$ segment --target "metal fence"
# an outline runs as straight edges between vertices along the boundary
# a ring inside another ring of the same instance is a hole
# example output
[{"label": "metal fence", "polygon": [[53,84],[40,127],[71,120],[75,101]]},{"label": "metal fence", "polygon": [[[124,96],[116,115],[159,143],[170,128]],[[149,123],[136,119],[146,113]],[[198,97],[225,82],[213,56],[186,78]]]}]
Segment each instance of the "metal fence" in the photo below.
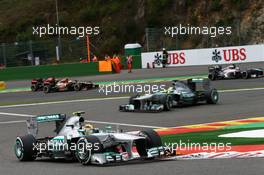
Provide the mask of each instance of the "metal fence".
[{"label": "metal fence", "polygon": [[[6,67],[25,66],[35,65],[38,59],[40,65],[52,64],[57,62],[56,51],[56,47],[58,43],[56,39],[55,40],[35,41],[20,42],[10,43],[4,43],[0,44],[0,65],[5,65]],[[63,39],[61,40],[60,57],[60,62],[64,63],[79,62],[81,58],[87,58],[87,53],[86,38],[70,40]]]},{"label": "metal fence", "polygon": [[145,28],[146,43],[144,47],[145,52],[146,51],[155,51],[160,50],[164,47],[170,50],[190,49],[197,48],[223,47],[226,46],[234,46],[248,44],[248,43],[243,40],[243,37],[241,37],[239,25],[232,27],[232,33],[229,35],[218,35],[215,37],[210,37],[210,35],[178,35],[173,37],[166,35],[165,34],[165,29],[163,28]]}]

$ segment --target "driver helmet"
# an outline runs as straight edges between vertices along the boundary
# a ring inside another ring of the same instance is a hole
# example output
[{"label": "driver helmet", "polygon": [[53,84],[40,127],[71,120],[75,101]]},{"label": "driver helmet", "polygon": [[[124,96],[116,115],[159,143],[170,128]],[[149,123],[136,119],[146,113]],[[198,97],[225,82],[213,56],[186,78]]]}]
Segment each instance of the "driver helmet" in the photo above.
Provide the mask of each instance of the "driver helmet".
[{"label": "driver helmet", "polygon": [[94,129],[93,125],[92,125],[89,123],[85,123],[83,128],[85,132],[86,135],[89,135],[93,133],[93,129]]},{"label": "driver helmet", "polygon": [[234,65],[233,63],[230,67],[231,69],[235,69],[236,67],[235,63]]},{"label": "driver helmet", "polygon": [[175,89],[174,87],[170,87],[167,89],[167,93],[173,92]]}]

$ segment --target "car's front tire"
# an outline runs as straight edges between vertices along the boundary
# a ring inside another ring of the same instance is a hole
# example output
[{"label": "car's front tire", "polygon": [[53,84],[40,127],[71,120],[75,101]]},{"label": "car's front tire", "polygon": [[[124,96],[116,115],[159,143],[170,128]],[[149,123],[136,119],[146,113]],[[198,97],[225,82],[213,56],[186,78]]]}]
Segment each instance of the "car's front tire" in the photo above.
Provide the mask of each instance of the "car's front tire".
[{"label": "car's front tire", "polygon": [[242,72],[242,77],[243,79],[247,79],[250,78],[250,72],[246,71]]},{"label": "car's front tire", "polygon": [[[78,161],[84,165],[87,165],[91,163],[91,158],[93,153],[102,153],[103,151],[103,146],[98,138],[95,136],[90,135],[90,136],[81,137],[78,141],[77,144],[77,150],[75,151],[75,155]],[[90,145],[91,147],[88,146]]]},{"label": "car's front tire", "polygon": [[158,147],[162,146],[162,142],[160,137],[157,132],[151,129],[148,129],[141,131],[140,134],[145,136],[146,138],[146,146],[149,150],[149,148]]},{"label": "car's front tire", "polygon": [[[140,132],[140,136],[144,136],[146,140],[145,144],[138,144],[136,145],[137,147],[138,152],[140,156],[142,156],[146,157],[147,155],[147,149],[154,148],[154,147],[158,147],[162,146],[162,142],[160,137],[157,132],[151,129],[146,129],[148,130],[144,130]],[[156,157],[152,157],[150,158],[145,158],[148,159],[153,159]]]},{"label": "car's front tire", "polygon": [[169,95],[167,95],[165,99],[166,100],[164,104],[164,110],[166,111],[170,111],[173,106],[173,101],[171,96]]}]

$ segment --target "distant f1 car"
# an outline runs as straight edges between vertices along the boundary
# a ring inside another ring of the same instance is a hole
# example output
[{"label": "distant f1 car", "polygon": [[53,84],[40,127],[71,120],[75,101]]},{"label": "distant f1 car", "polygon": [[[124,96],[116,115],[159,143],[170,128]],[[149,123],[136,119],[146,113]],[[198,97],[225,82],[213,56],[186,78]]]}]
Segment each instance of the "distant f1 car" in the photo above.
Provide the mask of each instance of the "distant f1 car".
[{"label": "distant f1 car", "polygon": [[[46,157],[56,159],[77,160],[84,165],[91,164],[105,164],[117,162],[124,162],[139,159],[141,160],[148,159],[160,158],[176,154],[174,153],[170,153],[169,149],[162,146],[161,137],[153,130],[149,130],[129,132],[124,132],[112,131],[108,126],[107,130],[100,130],[85,122],[83,117],[81,115],[85,112],[75,112],[73,116],[67,119],[64,114],[43,115],[34,117],[27,121],[28,130],[28,134],[24,136],[20,136],[16,138],[14,149],[16,157],[21,161],[32,161],[37,158]],[[55,136],[38,138],[38,124],[46,122],[52,122],[52,121],[56,123]]]},{"label": "distant f1 car", "polygon": [[44,82],[45,80],[41,78],[35,78],[37,79],[32,79],[31,84],[31,90],[33,91],[37,91],[41,90],[42,91],[43,90]]},{"label": "distant f1 car", "polygon": [[100,87],[98,85],[91,82],[81,82],[77,80],[70,80],[67,78],[65,78],[60,80],[53,78],[55,77],[49,77],[51,78],[43,79],[33,79],[31,83],[31,90],[34,91],[43,90],[45,94],[46,93],[61,91],[79,91],[85,89],[87,90]]},{"label": "distant f1 car", "polygon": [[259,68],[254,68],[250,69],[246,69],[248,70],[242,72],[242,78],[245,79],[252,78],[256,78],[263,77],[264,74],[263,71],[264,73],[263,69]]},{"label": "distant f1 car", "polygon": [[219,97],[217,90],[211,87],[209,79],[188,79],[187,82],[180,81],[174,80],[173,82],[173,86],[164,91],[152,94],[139,95],[131,96],[129,100],[129,104],[119,106],[119,110],[125,112],[142,111],[151,112],[155,112],[168,111],[172,108],[177,106],[188,105],[194,105],[199,102],[206,102],[209,104],[217,104]]},{"label": "distant f1 car", "polygon": [[262,77],[263,75],[263,69],[259,68],[254,68],[248,69],[244,71],[240,71],[242,70],[237,66],[235,65],[231,65],[224,68],[221,67],[223,66],[218,65],[217,66],[209,67],[209,73],[208,78],[211,80],[229,79],[235,79],[244,78],[242,79],[255,78]]}]

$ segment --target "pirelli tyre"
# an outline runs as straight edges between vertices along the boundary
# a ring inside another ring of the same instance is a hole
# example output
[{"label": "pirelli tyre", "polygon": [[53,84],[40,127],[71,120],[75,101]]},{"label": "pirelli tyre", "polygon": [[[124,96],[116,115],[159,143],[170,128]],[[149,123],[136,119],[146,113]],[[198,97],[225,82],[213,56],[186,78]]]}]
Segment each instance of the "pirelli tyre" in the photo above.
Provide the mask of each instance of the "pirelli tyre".
[{"label": "pirelli tyre", "polygon": [[247,79],[251,77],[251,75],[249,71],[246,71],[242,72],[242,77],[243,79]]},{"label": "pirelli tyre", "polygon": [[206,102],[209,104],[216,104],[217,103],[219,99],[219,95],[216,89],[212,88],[212,89],[207,90],[205,93]]},{"label": "pirelli tyre", "polygon": [[153,103],[158,104],[163,104],[164,108],[163,110],[166,111],[170,111],[173,106],[172,96],[167,94],[155,94],[151,97],[153,98],[151,99]]},{"label": "pirelli tyre", "polygon": [[166,98],[166,101],[164,105],[164,109],[167,111],[170,111],[173,106],[173,103],[172,96],[168,95]]},{"label": "pirelli tyre", "polygon": [[43,88],[43,92],[46,93],[50,93],[51,91],[51,86],[49,85],[45,85]]},{"label": "pirelli tyre", "polygon": [[[136,144],[137,150],[140,156],[148,157],[147,156],[147,149],[154,148],[154,147],[158,147],[162,146],[162,142],[160,137],[154,130],[150,129],[146,130],[144,130],[140,132],[140,136],[144,136],[146,138],[144,143],[141,142],[141,144],[138,143]],[[148,159],[153,159],[154,157],[150,158],[145,158]]]},{"label": "pirelli tyre", "polygon": [[80,91],[81,89],[82,88],[80,83],[76,83],[73,85],[74,91]]},{"label": "pirelli tyre", "polygon": [[216,80],[216,75],[213,71],[213,73],[210,73],[208,76],[209,79],[213,81]]},{"label": "pirelli tyre", "polygon": [[31,91],[35,92],[36,91],[38,90],[38,86],[36,84],[32,84],[34,85],[31,85]]},{"label": "pirelli tyre", "polygon": [[103,151],[103,146],[99,139],[95,136],[91,135],[89,136],[81,137],[77,142],[77,148],[75,152],[75,156],[79,162],[83,164],[84,165],[89,165],[91,162],[91,156],[95,153],[102,153]]},{"label": "pirelli tyre", "polygon": [[36,145],[36,140],[34,136],[30,134],[21,137],[17,137],[14,147],[15,154],[18,159],[18,160],[23,161],[32,161],[36,159],[36,150],[34,150],[34,146]]},{"label": "pirelli tyre", "polygon": [[173,105],[172,96],[170,95],[165,95],[161,97],[161,104],[165,105],[164,106],[164,110],[166,111],[170,111]]},{"label": "pirelli tyre", "polygon": [[146,137],[146,148],[150,149],[148,148],[158,147],[162,146],[162,142],[160,137],[157,132],[151,129],[148,129],[141,131],[140,134]]}]

